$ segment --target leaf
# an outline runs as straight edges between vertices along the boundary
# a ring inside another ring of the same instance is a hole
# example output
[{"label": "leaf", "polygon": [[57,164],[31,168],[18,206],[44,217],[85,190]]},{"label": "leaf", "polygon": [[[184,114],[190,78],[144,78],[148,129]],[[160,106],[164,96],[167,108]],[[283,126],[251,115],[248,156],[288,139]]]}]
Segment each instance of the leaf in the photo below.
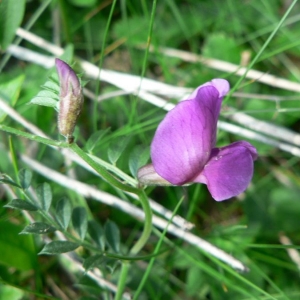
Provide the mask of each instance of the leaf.
[{"label": "leaf", "polygon": [[6,174],[0,174],[0,183],[7,184],[20,188],[22,187],[14,181]]},{"label": "leaf", "polygon": [[63,198],[59,200],[56,206],[56,213],[55,217],[59,225],[65,230],[66,230],[69,224],[71,217],[72,211],[72,207],[70,202],[69,199],[65,198]]},{"label": "leaf", "polygon": [[[38,265],[36,254],[35,243],[32,236],[26,235],[17,235],[22,229],[22,227],[7,221],[0,221],[0,266],[7,266],[7,268],[16,268],[16,270],[20,270],[27,271],[35,269],[39,266]],[[5,299],[12,299],[10,298],[2,298]]]},{"label": "leaf", "polygon": [[131,174],[135,177],[136,177],[138,169],[143,166],[148,162],[150,154],[149,155],[149,150],[148,146],[146,149],[144,146],[136,146],[130,155],[129,160],[129,167]]},{"label": "leaf", "polygon": [[48,211],[50,207],[52,200],[52,193],[50,185],[48,183],[44,183],[40,185],[39,185],[36,190],[37,195],[41,209]]},{"label": "leaf", "polygon": [[106,135],[110,129],[111,128],[108,128],[104,130],[100,130],[95,132],[91,135],[86,143],[85,148],[86,151],[92,153],[93,149],[99,144],[104,135]]},{"label": "leaf", "polygon": [[130,138],[131,137],[121,137],[116,141],[111,143],[111,144],[108,150],[108,157],[111,163],[114,164],[115,164],[121,155],[124,151],[129,142]]},{"label": "leaf", "polygon": [[105,238],[102,226],[97,222],[95,220],[92,220],[88,221],[88,232],[93,241],[100,247],[103,252],[105,248]]},{"label": "leaf", "polygon": [[110,248],[117,253],[121,252],[120,251],[120,233],[119,229],[115,223],[109,220],[108,220],[105,225],[105,227],[104,229],[106,241]]},{"label": "leaf", "polygon": [[9,203],[4,206],[5,207],[16,209],[30,211],[37,211],[38,209],[38,207],[31,203],[26,200],[18,199],[14,199],[9,202]]},{"label": "leaf", "polygon": [[28,169],[21,169],[18,174],[19,180],[21,185],[24,190],[25,190],[30,186],[32,177],[32,172]]},{"label": "leaf", "polygon": [[44,248],[37,254],[42,255],[42,254],[47,255],[52,255],[69,252],[74,250],[80,246],[79,244],[73,242],[67,241],[52,241],[44,246]]},{"label": "leaf", "polygon": [[58,95],[55,93],[49,90],[41,90],[34,98],[30,100],[29,104],[33,104],[50,107],[57,108],[59,101]]},{"label": "leaf", "polygon": [[0,3],[0,46],[1,50],[5,50],[12,42],[15,35],[16,30],[20,25],[22,21],[24,15],[25,7],[25,0],[17,0],[19,1],[11,0],[2,0]]},{"label": "leaf", "polygon": [[103,264],[104,264],[106,269],[112,274],[113,274],[116,269],[120,264],[120,261],[115,259],[109,258],[107,257],[104,262]]},{"label": "leaf", "polygon": [[83,240],[86,234],[87,230],[87,214],[85,208],[81,207],[77,207],[73,209],[72,216],[72,223],[75,230],[78,234],[81,240]]},{"label": "leaf", "polygon": [[97,2],[97,0],[69,0],[73,5],[81,7],[90,7],[94,6]]},{"label": "leaf", "polygon": [[50,233],[56,231],[56,228],[48,224],[40,222],[35,222],[25,227],[20,233],[21,234],[45,234]]},{"label": "leaf", "polygon": [[83,265],[84,269],[87,271],[91,269],[100,265],[103,263],[104,259],[103,255],[99,254],[97,255],[91,256],[84,260]]},{"label": "leaf", "polygon": [[[9,80],[10,81],[0,83],[0,92],[1,96],[10,106],[14,107],[19,97],[22,86],[25,79],[25,77],[23,74],[21,75]],[[0,110],[0,123],[3,122],[7,115],[4,111]]]}]

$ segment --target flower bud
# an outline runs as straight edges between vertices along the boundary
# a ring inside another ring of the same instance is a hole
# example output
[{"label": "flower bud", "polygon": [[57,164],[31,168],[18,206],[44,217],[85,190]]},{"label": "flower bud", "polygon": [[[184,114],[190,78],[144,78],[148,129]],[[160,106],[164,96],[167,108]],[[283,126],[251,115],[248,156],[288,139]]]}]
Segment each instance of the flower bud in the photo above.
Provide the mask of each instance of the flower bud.
[{"label": "flower bud", "polygon": [[80,82],[77,76],[73,70],[68,64],[61,60],[56,58],[55,63],[59,78],[60,84],[60,101],[59,106],[58,125],[59,133],[66,137],[68,143],[72,143],[74,141],[73,134],[77,119],[81,111],[83,100],[82,90]]}]

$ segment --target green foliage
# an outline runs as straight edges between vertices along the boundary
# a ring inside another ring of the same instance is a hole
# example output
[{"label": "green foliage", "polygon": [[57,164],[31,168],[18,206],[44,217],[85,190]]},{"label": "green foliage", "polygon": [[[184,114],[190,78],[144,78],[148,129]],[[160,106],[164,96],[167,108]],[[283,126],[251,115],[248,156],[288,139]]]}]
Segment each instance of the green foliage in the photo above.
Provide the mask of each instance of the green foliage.
[{"label": "green foliage", "polygon": [[115,222],[109,220],[105,223],[104,230],[106,241],[108,245],[114,252],[119,253],[120,251],[120,233],[119,229],[115,223]]},{"label": "green foliage", "polygon": [[37,211],[38,209],[39,208],[35,205],[25,200],[21,199],[14,199],[12,200],[3,207],[6,207],[16,209],[22,210],[33,211]]},{"label": "green foliage", "polygon": [[16,30],[20,25],[22,21],[24,14],[25,7],[26,1],[24,0],[15,1],[13,0],[2,0],[0,3],[0,46],[2,50],[6,50],[6,49],[12,41],[15,35]]},{"label": "green foliage", "polygon": [[130,138],[131,137],[119,137],[117,141],[113,141],[110,145],[109,149],[108,150],[108,157],[110,161],[114,166],[120,157],[124,151],[129,142]]},{"label": "green foliage", "polygon": [[21,234],[45,234],[50,233],[56,231],[56,228],[48,224],[40,222],[35,222],[25,227],[20,233]]},{"label": "green foliage", "polygon": [[144,165],[146,164],[149,159],[149,148],[146,148],[142,146],[136,146],[130,155],[129,160],[129,167],[131,174],[135,177],[136,177],[138,169]]},{"label": "green foliage", "polygon": [[108,128],[106,129],[97,131],[92,134],[87,141],[85,145],[85,150],[86,148],[87,152],[93,153],[94,148],[99,147],[101,147],[101,139],[108,133],[110,129]]},{"label": "green foliage", "polygon": [[[16,105],[25,77],[24,75],[19,75],[19,76],[10,80],[6,82],[1,82],[0,85],[0,95],[9,105],[13,107]],[[7,115],[3,112],[5,111],[0,111],[0,122],[3,122],[6,116]],[[1,9],[1,2],[0,4],[0,11]]]},{"label": "green foliage", "polygon": [[18,174],[19,180],[21,186],[25,191],[31,184],[32,176],[32,172],[28,169],[21,169]]},{"label": "green foliage", "polygon": [[[62,45],[64,52],[56,52],[87,80],[85,87],[87,94],[78,124],[76,141],[95,163],[107,171],[119,183],[134,189],[138,186],[136,175],[139,168],[150,161],[149,148],[156,128],[166,111],[142,100],[144,93],[162,98],[173,103],[182,99],[182,94],[167,96],[164,90],[146,91],[142,77],[137,87],[123,91],[119,90],[112,71],[148,78],[177,87],[193,88],[215,77],[227,78],[232,88],[241,77],[230,70],[218,71],[219,63],[209,67],[206,62],[217,60],[232,64],[249,63],[261,49],[293,1],[173,1],[156,1],[156,9],[152,15],[153,1],[110,1],[90,0],[45,1],[1,0],[0,5],[0,42],[2,54],[0,61],[0,100],[14,109],[15,115],[0,108],[0,124],[18,130],[19,135],[0,130],[0,299],[61,299],[60,290],[71,299],[75,294],[78,299],[111,299],[116,294],[109,289],[120,285],[125,260],[129,267],[127,277],[123,281],[132,299],[285,299],[300,299],[299,266],[289,250],[299,253],[300,205],[299,199],[300,182],[299,137],[285,141],[279,135],[280,148],[263,140],[254,142],[260,157],[255,163],[254,178],[247,191],[237,199],[217,203],[212,200],[204,185],[197,184],[183,187],[148,187],[145,191],[149,197],[172,212],[180,199],[185,198],[177,214],[196,226],[183,237],[193,234],[206,240],[241,261],[251,270],[247,273],[239,273],[196,246],[171,235],[162,236],[156,228],[145,246],[136,256],[129,251],[143,233],[142,213],[133,218],[128,204],[141,208],[141,202],[129,192],[115,187],[89,168],[78,164],[83,158],[72,161],[70,146],[55,140],[55,148],[42,144],[30,126],[35,125],[53,140],[57,139],[57,115],[59,96],[59,83],[54,67],[47,70],[32,58],[36,53],[55,57],[51,47],[42,48],[33,41],[23,40],[20,46],[32,51],[28,57],[25,51],[6,60],[8,47],[15,39],[17,27],[21,27],[55,45]],[[296,133],[300,132],[299,112],[300,52],[299,32],[300,26],[297,17],[299,2],[267,46],[252,69],[262,72],[254,78],[245,78],[233,92],[222,107],[222,121],[250,130],[253,124],[240,125],[230,118],[233,114],[231,108]],[[264,133],[257,129],[247,137],[219,129],[217,146]],[[274,83],[279,77],[290,81],[285,88],[276,88],[260,81],[269,75],[274,75]],[[90,75],[100,73],[92,66],[81,70],[81,58],[103,69],[100,82]],[[42,166],[66,176],[71,180],[58,180],[46,171],[42,172]],[[164,47],[182,51],[176,54],[165,51]],[[157,254],[153,251],[161,241],[161,251]],[[178,230],[185,225],[173,225],[168,227]],[[195,59],[195,54],[205,58],[205,62]],[[166,219],[165,210],[156,215]],[[249,61],[242,59],[245,53],[250,54]],[[148,42],[152,46],[148,53],[145,49]],[[104,281],[97,281],[99,270]],[[29,157],[36,162],[25,161],[23,157]],[[52,257],[37,256],[38,252]],[[76,267],[81,263],[85,271]],[[127,207],[124,213],[120,203]],[[99,95],[102,100],[94,104]],[[291,153],[285,150],[292,145]],[[149,25],[153,22],[152,33]]]},{"label": "green foliage", "polygon": [[52,193],[50,185],[47,183],[43,183],[38,186],[36,190],[38,202],[42,210],[48,211],[50,207],[52,200]]},{"label": "green foliage", "polygon": [[72,216],[72,223],[75,230],[79,236],[81,240],[83,240],[87,231],[87,226],[88,224],[86,210],[82,207],[76,207],[73,209]]},{"label": "green foliage", "polygon": [[56,206],[56,210],[55,217],[60,226],[65,230],[66,230],[68,226],[71,219],[72,209],[72,207],[70,202],[67,198],[63,198],[59,200]]},{"label": "green foliage", "polygon": [[73,242],[67,241],[52,241],[44,246],[42,250],[39,253],[39,255],[52,255],[64,253],[72,251],[78,248],[79,246],[79,244]]},{"label": "green foliage", "polygon": [[105,248],[105,239],[103,229],[101,225],[97,222],[95,220],[91,220],[89,221],[88,222],[88,232],[93,241],[98,245],[103,252]]},{"label": "green foliage", "polygon": [[33,240],[30,236],[24,235],[18,235],[22,227],[18,225],[8,222],[4,221],[0,221],[0,225],[2,229],[0,232],[0,263],[10,267],[16,268],[18,270],[28,271],[33,269],[36,267],[37,263],[36,253]]}]

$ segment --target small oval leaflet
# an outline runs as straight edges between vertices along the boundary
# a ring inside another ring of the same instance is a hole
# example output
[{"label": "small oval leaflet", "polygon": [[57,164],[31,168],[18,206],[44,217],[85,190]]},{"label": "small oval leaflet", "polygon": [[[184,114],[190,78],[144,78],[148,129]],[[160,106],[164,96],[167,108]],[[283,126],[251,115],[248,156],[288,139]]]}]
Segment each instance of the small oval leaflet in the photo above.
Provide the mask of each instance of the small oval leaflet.
[{"label": "small oval leaflet", "polygon": [[38,209],[38,207],[31,203],[26,200],[20,199],[14,199],[4,206],[5,207],[16,209],[30,211],[37,211]]},{"label": "small oval leaflet", "polygon": [[28,188],[31,185],[32,173],[29,169],[21,169],[18,174],[19,180],[21,185],[24,190]]},{"label": "small oval leaflet", "polygon": [[37,253],[40,255],[44,254],[47,255],[52,255],[69,252],[74,250],[80,246],[79,244],[68,241],[53,241],[45,245],[41,252]]},{"label": "small oval leaflet", "polygon": [[41,222],[35,222],[25,227],[20,234],[45,234],[56,231],[56,228],[48,224]]},{"label": "small oval leaflet", "polygon": [[56,206],[56,213],[55,217],[57,221],[58,224],[65,230],[66,230],[69,224],[71,218],[72,208],[70,201],[66,198],[63,198],[59,200]]}]

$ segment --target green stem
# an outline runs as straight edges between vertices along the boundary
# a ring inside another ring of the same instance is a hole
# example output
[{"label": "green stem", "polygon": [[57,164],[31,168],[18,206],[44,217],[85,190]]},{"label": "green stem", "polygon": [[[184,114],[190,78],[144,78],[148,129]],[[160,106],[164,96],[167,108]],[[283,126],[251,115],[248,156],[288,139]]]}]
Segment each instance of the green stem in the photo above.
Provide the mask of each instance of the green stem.
[{"label": "green stem", "polygon": [[127,185],[123,183],[116,178],[111,174],[102,166],[98,164],[85,152],[75,143],[69,144],[69,148],[86,162],[105,180],[110,184],[115,187],[121,190],[133,193],[138,195],[140,190],[136,188]]},{"label": "green stem", "polygon": [[115,296],[114,300],[121,300],[122,298],[123,293],[125,286],[127,278],[127,275],[129,270],[129,266],[130,266],[128,261],[123,261],[120,275],[118,283],[118,287],[117,292]]},{"label": "green stem", "polygon": [[139,240],[136,243],[130,251],[130,253],[135,255],[136,254],[143,248],[149,238],[150,235],[152,230],[152,211],[148,199],[143,190],[139,190],[138,196],[141,202],[141,204],[145,214],[144,224],[144,228]]},{"label": "green stem", "polygon": [[148,199],[143,190],[132,187],[125,184],[120,181],[111,174],[102,166],[98,164],[85,152],[75,143],[69,145],[70,149],[83,159],[86,162],[104,179],[110,184],[115,187],[121,190],[136,194],[140,201],[145,214],[145,222],[143,231],[141,237],[133,247],[130,252],[132,254],[137,254],[143,247],[146,243],[151,233],[152,229],[152,211]]}]

